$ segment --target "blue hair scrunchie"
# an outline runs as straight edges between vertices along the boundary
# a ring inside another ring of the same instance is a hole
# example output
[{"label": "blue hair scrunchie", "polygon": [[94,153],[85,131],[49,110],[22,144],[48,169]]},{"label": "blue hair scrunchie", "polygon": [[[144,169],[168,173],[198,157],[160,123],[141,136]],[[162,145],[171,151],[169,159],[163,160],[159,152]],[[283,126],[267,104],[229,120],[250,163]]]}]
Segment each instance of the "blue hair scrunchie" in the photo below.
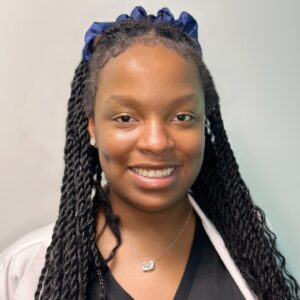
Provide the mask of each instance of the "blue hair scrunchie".
[{"label": "blue hair scrunchie", "polygon": [[149,15],[148,17],[145,9],[141,6],[136,6],[131,12],[130,16],[123,14],[118,17],[115,22],[94,22],[90,27],[86,33],[84,38],[85,44],[83,51],[83,60],[88,61],[91,55],[93,42],[95,37],[99,35],[106,29],[110,27],[114,24],[119,21],[130,19],[139,20],[145,20],[149,17],[153,18],[154,23],[162,22],[166,22],[175,26],[179,28],[193,38],[197,43],[199,47],[201,47],[198,38],[198,28],[197,21],[187,12],[183,11],[177,20],[175,20],[173,15],[167,7],[162,8],[157,12],[157,16]]}]

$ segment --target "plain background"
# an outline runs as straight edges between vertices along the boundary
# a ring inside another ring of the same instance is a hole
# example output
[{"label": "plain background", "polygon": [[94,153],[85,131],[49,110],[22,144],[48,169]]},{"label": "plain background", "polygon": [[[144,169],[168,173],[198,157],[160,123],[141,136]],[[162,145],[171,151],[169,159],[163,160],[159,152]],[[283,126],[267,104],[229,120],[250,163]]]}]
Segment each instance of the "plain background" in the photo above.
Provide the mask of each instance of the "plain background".
[{"label": "plain background", "polygon": [[55,220],[58,209],[63,168],[63,154],[66,108],[74,71],[81,58],[84,33],[93,21],[114,21],[119,14],[128,13],[137,5],[143,5],[148,13],[156,14],[159,9],[167,5],[177,19],[182,10],[188,11],[197,19],[199,26],[199,39],[204,52],[204,59],[214,78],[221,100],[221,107],[226,128],[244,179],[248,185],[255,202],[264,209],[278,237],[279,248],[287,258],[289,270],[300,280],[300,245],[299,232],[300,226],[299,171],[300,93],[299,89],[300,51],[300,0],[245,0],[161,1],[154,0],[141,2],[131,1],[34,0],[20,1],[15,0],[5,1],[0,1],[0,36],[1,40],[0,55],[1,108],[0,113],[1,158],[0,217],[0,251],[25,233]]}]

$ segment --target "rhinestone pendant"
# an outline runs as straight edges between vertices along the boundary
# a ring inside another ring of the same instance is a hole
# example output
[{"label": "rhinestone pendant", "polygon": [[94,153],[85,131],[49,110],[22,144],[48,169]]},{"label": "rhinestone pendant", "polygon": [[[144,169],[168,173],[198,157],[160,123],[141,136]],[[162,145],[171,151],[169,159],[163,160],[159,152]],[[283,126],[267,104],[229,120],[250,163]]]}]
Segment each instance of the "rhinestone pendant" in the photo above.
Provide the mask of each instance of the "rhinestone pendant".
[{"label": "rhinestone pendant", "polygon": [[155,264],[153,260],[151,260],[147,262],[147,261],[142,262],[142,271],[144,272],[148,272],[154,270]]}]

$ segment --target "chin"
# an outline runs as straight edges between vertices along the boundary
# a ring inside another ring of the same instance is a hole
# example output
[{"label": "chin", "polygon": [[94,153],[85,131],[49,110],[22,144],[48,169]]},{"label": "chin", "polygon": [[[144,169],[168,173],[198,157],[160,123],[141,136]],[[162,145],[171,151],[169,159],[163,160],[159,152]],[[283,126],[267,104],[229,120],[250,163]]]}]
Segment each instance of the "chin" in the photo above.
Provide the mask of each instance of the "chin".
[{"label": "chin", "polygon": [[184,200],[186,195],[187,195],[187,191],[169,194],[169,195],[165,192],[162,191],[153,193],[155,192],[147,192],[142,195],[134,195],[126,201],[130,206],[136,209],[146,212],[150,212],[154,213],[161,212],[170,208],[174,206],[179,205]]}]

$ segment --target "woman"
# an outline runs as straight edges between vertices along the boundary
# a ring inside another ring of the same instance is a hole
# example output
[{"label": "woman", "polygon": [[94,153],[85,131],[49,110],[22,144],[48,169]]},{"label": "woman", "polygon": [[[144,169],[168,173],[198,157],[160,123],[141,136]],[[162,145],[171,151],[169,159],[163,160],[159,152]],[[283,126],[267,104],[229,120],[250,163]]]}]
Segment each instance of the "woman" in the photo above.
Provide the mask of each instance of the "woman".
[{"label": "woman", "polygon": [[[264,213],[252,201],[248,190],[239,173],[238,166],[228,141],[221,117],[218,96],[211,77],[202,59],[202,51],[197,38],[197,23],[190,14],[182,13],[177,21],[167,8],[161,9],[156,16],[148,15],[142,7],[135,7],[130,16],[121,14],[114,23],[94,23],[87,33],[83,59],[76,70],[68,107],[65,154],[65,166],[59,215],[54,228],[48,227],[28,236],[2,257],[2,297],[17,299],[45,299],[293,299],[299,299],[299,287],[295,279],[286,272],[284,259],[275,246],[275,236],[267,227]],[[51,243],[48,236],[53,232]]]}]

